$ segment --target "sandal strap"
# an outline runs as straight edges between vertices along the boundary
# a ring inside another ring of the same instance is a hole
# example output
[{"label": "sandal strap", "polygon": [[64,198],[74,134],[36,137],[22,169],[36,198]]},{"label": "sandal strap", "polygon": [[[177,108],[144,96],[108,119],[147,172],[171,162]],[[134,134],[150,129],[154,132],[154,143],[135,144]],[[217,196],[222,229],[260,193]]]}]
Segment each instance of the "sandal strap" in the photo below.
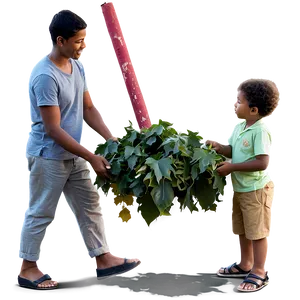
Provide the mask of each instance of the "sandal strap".
[{"label": "sandal strap", "polygon": [[248,283],[256,285],[258,288],[264,284],[264,282],[262,282],[262,284],[257,283],[257,282],[250,279],[246,279],[242,281],[244,282],[242,283]]},{"label": "sandal strap", "polygon": [[249,273],[245,280],[250,279],[248,278],[253,278],[261,281],[264,282],[269,280],[269,278],[267,274],[267,272],[265,278],[263,278],[253,273]]},{"label": "sandal strap", "polygon": [[[242,269],[235,263],[231,265],[230,268],[234,267],[234,268],[238,270],[240,274],[241,273],[244,274],[245,273],[246,274],[250,272],[248,271],[246,271]],[[235,273],[234,271],[233,273]]]},{"label": "sandal strap", "polygon": [[41,283],[47,280],[51,280],[51,277],[47,274],[44,275],[40,278],[32,282],[36,285],[36,286]]},{"label": "sandal strap", "polygon": [[[232,262],[231,263],[225,264],[220,265],[220,268],[224,270],[224,274],[227,273],[225,274],[232,274],[231,267],[235,264],[237,263]],[[229,273],[226,272],[226,270],[225,272],[226,268]]]},{"label": "sandal strap", "polygon": [[[233,264],[229,266],[224,268],[224,272],[226,272],[227,269],[228,273],[229,274],[238,274],[236,273],[243,274],[247,274],[251,271],[246,271],[242,269],[238,266],[236,262],[234,263]],[[231,269],[234,268],[239,272],[235,272]]]}]

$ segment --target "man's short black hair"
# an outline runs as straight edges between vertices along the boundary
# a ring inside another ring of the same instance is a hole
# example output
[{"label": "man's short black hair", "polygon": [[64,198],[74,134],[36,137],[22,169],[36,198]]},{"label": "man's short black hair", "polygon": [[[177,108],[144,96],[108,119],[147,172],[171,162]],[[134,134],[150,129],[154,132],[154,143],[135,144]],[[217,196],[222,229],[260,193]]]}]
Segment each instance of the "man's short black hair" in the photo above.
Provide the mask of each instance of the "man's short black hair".
[{"label": "man's short black hair", "polygon": [[58,36],[62,36],[66,40],[73,36],[79,31],[86,28],[87,26],[86,22],[80,17],[71,11],[69,10],[63,10],[54,15],[54,16],[49,27],[51,38],[54,46],[57,42],[57,38]]}]

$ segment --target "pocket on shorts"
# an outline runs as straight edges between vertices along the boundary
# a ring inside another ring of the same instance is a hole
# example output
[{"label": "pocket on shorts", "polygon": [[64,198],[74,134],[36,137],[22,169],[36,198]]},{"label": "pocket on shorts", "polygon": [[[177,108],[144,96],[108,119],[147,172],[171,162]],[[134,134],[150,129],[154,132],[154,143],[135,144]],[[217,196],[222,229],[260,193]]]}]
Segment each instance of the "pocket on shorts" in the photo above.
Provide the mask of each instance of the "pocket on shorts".
[{"label": "pocket on shorts", "polygon": [[39,157],[31,156],[29,156],[27,157],[28,161],[28,170],[30,171],[31,175],[40,175],[42,172],[42,159]]},{"label": "pocket on shorts", "polygon": [[274,190],[274,185],[272,181],[271,181],[265,185],[263,189],[265,198],[265,206],[269,208],[271,208],[273,200]]}]

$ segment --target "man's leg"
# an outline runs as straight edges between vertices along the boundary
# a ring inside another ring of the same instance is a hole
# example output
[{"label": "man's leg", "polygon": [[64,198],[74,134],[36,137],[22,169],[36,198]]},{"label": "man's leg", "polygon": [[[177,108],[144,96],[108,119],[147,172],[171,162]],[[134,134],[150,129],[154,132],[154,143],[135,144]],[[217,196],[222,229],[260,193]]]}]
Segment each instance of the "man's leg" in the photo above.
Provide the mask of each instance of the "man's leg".
[{"label": "man's leg", "polygon": [[[49,160],[39,157],[28,157],[28,166],[30,173],[30,195],[29,208],[27,209],[21,235],[21,242],[19,254],[23,261],[19,277],[28,279],[32,281],[39,279],[43,274],[38,268],[36,262],[39,258],[40,250],[40,246],[45,235],[46,229],[53,220],[55,215],[57,204],[68,176],[68,161],[63,161]],[[48,280],[39,285],[41,287],[49,287],[57,284],[56,282]]]},{"label": "man's leg", "polygon": [[[124,258],[120,258],[112,255],[109,250],[105,235],[105,231],[103,219],[99,202],[99,195],[97,190],[91,181],[90,174],[86,161],[80,158],[74,160],[74,165],[70,177],[65,186],[63,191],[68,203],[76,217],[83,239],[91,257],[95,257],[98,270],[120,265],[124,263]],[[127,260],[128,263],[135,261],[136,263],[140,261],[135,259],[133,260]]]}]

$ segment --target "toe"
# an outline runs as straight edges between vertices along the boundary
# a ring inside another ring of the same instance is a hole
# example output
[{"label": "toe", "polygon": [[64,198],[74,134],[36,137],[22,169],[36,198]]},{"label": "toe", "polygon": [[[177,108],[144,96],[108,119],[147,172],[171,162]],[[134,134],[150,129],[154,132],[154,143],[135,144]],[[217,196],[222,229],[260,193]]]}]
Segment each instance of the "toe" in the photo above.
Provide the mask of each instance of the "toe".
[{"label": "toe", "polygon": [[245,284],[243,283],[242,283],[237,287],[240,289],[244,289],[245,288]]}]

